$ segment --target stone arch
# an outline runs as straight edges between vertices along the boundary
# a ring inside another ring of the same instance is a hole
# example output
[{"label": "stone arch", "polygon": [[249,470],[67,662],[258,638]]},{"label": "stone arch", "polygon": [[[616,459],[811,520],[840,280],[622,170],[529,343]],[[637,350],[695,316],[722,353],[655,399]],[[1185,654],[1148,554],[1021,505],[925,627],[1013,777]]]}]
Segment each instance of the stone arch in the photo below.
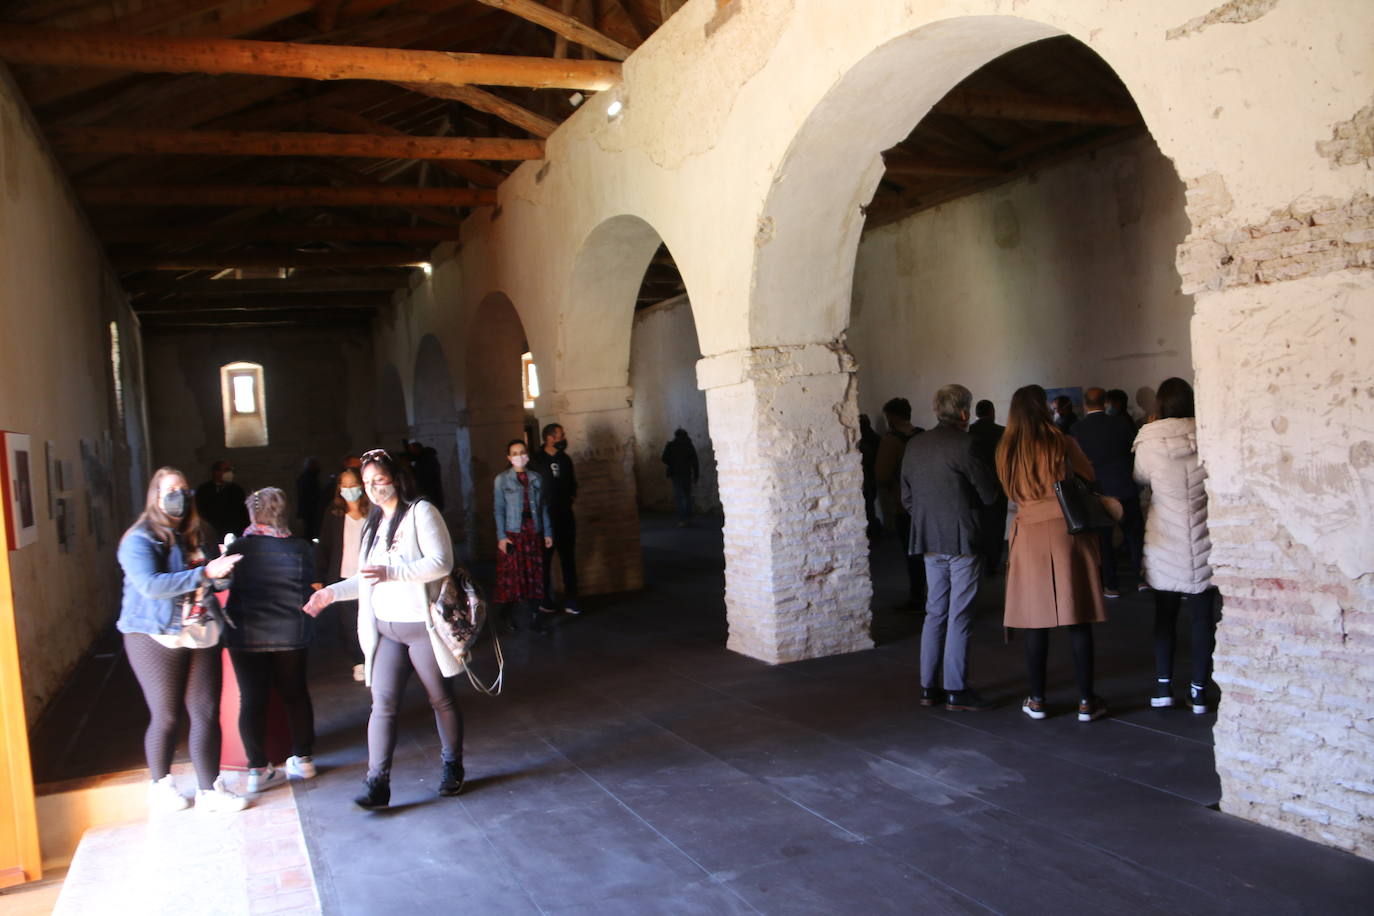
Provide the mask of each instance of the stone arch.
[{"label": "stone arch", "polygon": [[[645,273],[657,248],[666,241],[657,229],[646,220],[636,215],[622,214],[605,219],[592,230],[579,246],[570,280],[561,354],[557,384],[560,391],[588,388],[622,387],[627,385],[630,354],[630,335],[636,298]],[[567,336],[574,323],[580,332],[576,339]],[[678,266],[687,276],[684,265]]]},{"label": "stone arch", "polygon": [[463,518],[463,506],[458,437],[459,411],[448,360],[437,337],[427,333],[421,340],[416,352],[412,396],[413,409],[409,437],[435,449],[440,466],[443,492],[443,513],[450,523],[450,528],[457,528],[455,521]]},{"label": "stone arch", "polygon": [[464,484],[467,495],[465,524],[473,553],[478,559],[495,559],[496,538],[492,520],[492,479],[507,466],[503,454],[508,441],[522,436],[527,422],[521,374],[521,356],[529,350],[525,329],[512,300],[504,293],[496,290],[482,298],[473,316],[472,332],[468,334],[464,365],[464,392],[466,401],[460,432],[460,462],[468,471]]},{"label": "stone arch", "polygon": [[[812,109],[777,167],[758,227],[759,250],[753,272],[750,332],[753,346],[830,342],[840,337],[848,323],[856,254],[864,223],[863,206],[871,199],[885,169],[880,153],[905,137],[933,106],[964,78],[1001,55],[1035,41],[1067,33],[1059,27],[1017,16],[963,16],[931,23],[892,38],[855,63]],[[919,72],[920,81],[903,78]],[[796,309],[797,302],[808,303],[808,309]]]}]

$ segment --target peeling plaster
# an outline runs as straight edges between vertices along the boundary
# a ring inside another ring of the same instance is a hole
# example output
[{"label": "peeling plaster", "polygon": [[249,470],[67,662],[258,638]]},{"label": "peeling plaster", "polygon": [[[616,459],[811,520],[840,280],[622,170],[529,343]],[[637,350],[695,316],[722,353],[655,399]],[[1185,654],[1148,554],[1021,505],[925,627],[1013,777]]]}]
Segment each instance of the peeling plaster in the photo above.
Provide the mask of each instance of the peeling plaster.
[{"label": "peeling plaster", "polygon": [[1331,167],[1335,169],[1342,166],[1356,166],[1362,164],[1369,168],[1374,161],[1374,102],[1357,112],[1350,120],[1339,122],[1333,125],[1331,139],[1327,141],[1317,141],[1316,146],[1317,152],[1322,156],[1331,160]]},{"label": "peeling plaster", "polygon": [[1232,0],[1213,9],[1203,16],[1196,17],[1183,25],[1166,31],[1166,40],[1174,40],[1198,33],[1213,25],[1222,23],[1243,24],[1255,21],[1273,10],[1278,4],[1278,0]]}]

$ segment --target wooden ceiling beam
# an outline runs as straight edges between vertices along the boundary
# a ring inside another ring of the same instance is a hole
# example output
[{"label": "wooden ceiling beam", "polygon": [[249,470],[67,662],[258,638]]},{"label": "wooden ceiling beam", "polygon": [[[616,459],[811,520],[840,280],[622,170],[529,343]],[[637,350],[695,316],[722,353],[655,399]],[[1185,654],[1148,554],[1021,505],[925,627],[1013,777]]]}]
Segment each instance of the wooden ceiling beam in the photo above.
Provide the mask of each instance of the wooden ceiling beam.
[{"label": "wooden ceiling beam", "polygon": [[331,207],[387,206],[398,207],[471,207],[495,205],[497,198],[495,190],[456,188],[422,188],[379,185],[373,186],[347,187],[258,186],[254,187],[177,185],[165,186],[82,186],[77,188],[78,197],[88,206],[263,207],[281,207],[296,206]]},{"label": "wooden ceiling beam", "polygon": [[119,272],[220,270],[251,268],[256,269],[333,268],[419,267],[428,263],[427,256],[409,252],[384,251],[310,252],[284,250],[276,252],[255,251],[238,253],[121,255],[111,257],[111,264]]},{"label": "wooden ceiling beam", "polygon": [[375,309],[390,305],[390,297],[368,296],[334,297],[315,299],[304,297],[295,297],[282,300],[266,299],[256,296],[250,299],[238,300],[223,298],[191,299],[173,299],[134,305],[135,311],[140,315],[170,315],[215,312],[246,312],[284,310],[315,311],[333,309],[342,310]]},{"label": "wooden ceiling beam", "polygon": [[[345,186],[389,190],[400,187],[388,184],[358,170],[342,165],[337,160],[321,159],[301,160],[301,164],[307,169],[334,181],[343,182]],[[451,226],[462,226],[462,217],[454,210],[445,208],[446,204],[432,205],[420,205],[408,203],[400,206],[423,219],[438,225]],[[495,191],[483,191],[482,193],[495,195]]]},{"label": "wooden ceiling beam", "polygon": [[1086,103],[1066,101],[1026,94],[1007,92],[992,92],[968,89],[954,89],[931,109],[948,115],[1018,121],[1039,121],[1117,126],[1133,125],[1141,121],[1139,111],[1132,106],[1103,103]]},{"label": "wooden ceiling beam", "polygon": [[460,102],[476,110],[491,114],[540,138],[547,138],[560,125],[554,121],[494,94],[471,86],[447,86],[401,82],[396,84],[402,88],[428,96]]},{"label": "wooden ceiling beam", "polygon": [[[264,2],[222,19],[214,20],[188,28],[180,36],[187,38],[229,38],[250,34],[310,10],[315,6],[316,0],[264,0]],[[36,108],[48,105],[70,96],[108,84],[128,75],[130,70],[116,66],[112,69],[88,70],[90,61],[72,63],[78,69],[39,81],[26,93],[29,104]],[[132,34],[159,33],[176,24],[180,19],[156,21],[132,17],[111,23],[111,27],[119,33]],[[143,14],[151,18],[163,8],[158,7]]]},{"label": "wooden ceiling beam", "polygon": [[283,244],[305,244],[321,242],[432,244],[459,240],[459,227],[407,226],[277,226],[185,226],[99,227],[96,234],[105,242],[111,244],[244,244],[260,242]]},{"label": "wooden ceiling beam", "polygon": [[53,128],[47,132],[49,143],[62,152],[126,155],[304,156],[383,159],[488,160],[530,160],[543,158],[543,141],[535,139],[422,137],[403,134],[396,135],[198,130],[167,128],[82,127],[78,128]]},{"label": "wooden ceiling beam", "polygon": [[389,274],[292,277],[263,279],[199,279],[137,284],[128,290],[135,295],[151,296],[174,295],[201,296],[236,296],[250,294],[288,295],[294,293],[310,295],[338,292],[390,292],[409,289],[410,281],[406,274]]},{"label": "wooden ceiling beam", "polygon": [[348,325],[361,329],[366,328],[376,316],[361,310],[332,313],[318,312],[272,312],[259,316],[240,313],[219,315],[209,314],[148,316],[140,321],[143,329],[154,332],[163,331],[201,329],[212,331],[229,329],[302,328],[318,328],[327,321],[332,326]]},{"label": "wooden ceiling beam", "polygon": [[157,73],[248,74],[322,80],[362,79],[444,86],[482,84],[595,91],[610,88],[620,80],[620,63],[612,61],[588,61],[347,46],[223,39],[158,37],[78,32],[11,25],[0,31],[0,58],[11,63],[71,67],[95,67]]},{"label": "wooden ceiling beam", "polygon": [[[308,111],[311,119],[325,126],[348,130],[365,132],[381,136],[408,136],[400,130],[361,115],[339,109],[313,105]],[[438,167],[485,187],[496,187],[505,179],[504,174],[474,162],[439,160],[432,160]]]},{"label": "wooden ceiling beam", "polygon": [[521,18],[550,30],[568,41],[590,48],[606,57],[622,62],[632,53],[632,49],[607,36],[572,16],[559,12],[533,0],[478,0],[483,4],[509,12]]},{"label": "wooden ceiling beam", "polygon": [[922,176],[943,177],[999,177],[1008,173],[1009,169],[1005,166],[994,163],[983,162],[973,159],[946,159],[930,157],[917,157],[906,155],[892,156],[884,155],[887,165],[887,174],[900,177],[918,177]]}]

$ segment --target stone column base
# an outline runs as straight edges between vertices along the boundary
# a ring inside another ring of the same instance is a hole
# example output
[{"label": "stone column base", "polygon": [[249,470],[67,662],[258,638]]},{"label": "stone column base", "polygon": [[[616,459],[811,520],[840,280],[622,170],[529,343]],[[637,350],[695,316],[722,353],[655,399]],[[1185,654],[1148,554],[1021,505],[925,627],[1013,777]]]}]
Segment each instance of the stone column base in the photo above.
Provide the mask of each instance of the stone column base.
[{"label": "stone column base", "polygon": [[736,351],[703,359],[698,365],[698,384],[706,393],[725,517],[726,598],[730,649],[773,664],[873,648],[869,632],[872,597],[860,459],[856,446],[858,431],[853,359],[841,342]]}]

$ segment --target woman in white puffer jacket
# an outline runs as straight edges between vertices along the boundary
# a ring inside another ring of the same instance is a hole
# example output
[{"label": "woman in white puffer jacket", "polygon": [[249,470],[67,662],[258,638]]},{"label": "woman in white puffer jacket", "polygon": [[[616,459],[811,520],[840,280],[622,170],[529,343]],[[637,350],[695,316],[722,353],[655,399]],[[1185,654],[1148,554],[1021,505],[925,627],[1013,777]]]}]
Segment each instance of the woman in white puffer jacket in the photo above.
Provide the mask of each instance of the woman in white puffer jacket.
[{"label": "woman in white puffer jacket", "polygon": [[1192,672],[1189,700],[1194,714],[1207,713],[1206,688],[1210,678],[1215,635],[1215,617],[1205,481],[1207,474],[1198,459],[1193,388],[1184,380],[1170,377],[1159,386],[1154,420],[1140,429],[1134,444],[1136,482],[1151,489],[1144,545],[1143,565],[1145,582],[1155,591],[1154,639],[1157,683],[1151,705],[1158,708],[1175,705],[1171,687],[1179,606],[1187,606],[1192,620]]}]

